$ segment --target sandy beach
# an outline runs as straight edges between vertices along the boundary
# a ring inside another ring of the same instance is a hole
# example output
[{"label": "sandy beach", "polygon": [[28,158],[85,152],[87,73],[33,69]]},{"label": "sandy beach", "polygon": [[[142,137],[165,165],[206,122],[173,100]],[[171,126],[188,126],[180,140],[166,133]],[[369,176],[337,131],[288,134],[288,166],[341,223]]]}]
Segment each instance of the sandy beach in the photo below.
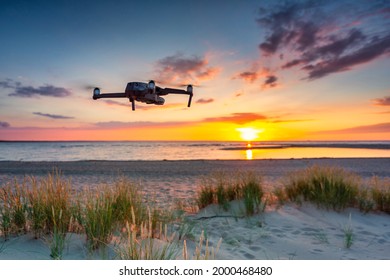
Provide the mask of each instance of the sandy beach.
[{"label": "sandy beach", "polygon": [[280,179],[288,173],[314,165],[323,166],[337,166],[353,172],[364,178],[369,178],[373,176],[390,177],[390,158],[319,158],[317,159],[295,159],[237,160],[187,160],[173,161],[169,160],[163,161],[83,161],[61,162],[50,162],[0,161],[0,182],[6,182],[15,179],[22,180],[26,176],[33,176],[38,177],[45,176],[54,170],[60,170],[65,179],[70,179],[74,188],[96,187],[102,184],[111,184],[120,176],[124,176],[135,182],[140,182],[144,187],[144,191],[164,195],[164,199],[183,198],[194,195],[203,176],[222,171],[229,173],[237,171],[250,171],[262,176],[265,187],[272,188],[280,184]]},{"label": "sandy beach", "polygon": [[[189,213],[187,218],[193,226],[195,235],[204,232],[208,239],[210,246],[217,246],[218,241],[223,238],[216,259],[307,259],[390,259],[390,219],[388,214],[378,212],[365,214],[356,209],[348,209],[338,212],[319,209],[307,203],[301,206],[289,203],[281,207],[267,206],[265,212],[249,217],[242,217],[240,204],[236,205],[226,212],[216,205],[212,205],[196,213]],[[55,169],[60,170],[64,178],[71,180],[73,188],[95,187],[113,182],[120,176],[124,176],[141,185],[145,193],[152,195],[163,203],[171,203],[177,199],[187,199],[194,196],[203,177],[216,172],[252,171],[262,176],[265,191],[270,191],[281,184],[281,179],[289,173],[312,165],[327,166],[337,166],[356,173],[364,179],[368,179],[373,176],[390,177],[390,158],[338,159],[317,159],[263,160],[246,161],[242,160],[220,160],[158,161],[87,161],[65,162],[28,162],[0,161],[0,181],[2,186],[13,179],[22,180],[26,176],[34,176],[38,178],[46,175]],[[50,259],[49,249],[44,240],[36,240],[30,234],[12,237],[9,241],[0,241],[0,259]],[[100,258],[100,255],[92,256],[86,252],[82,236],[71,234],[63,259],[88,259]],[[345,228],[353,229],[354,236],[353,244],[349,249],[344,246]]]}]

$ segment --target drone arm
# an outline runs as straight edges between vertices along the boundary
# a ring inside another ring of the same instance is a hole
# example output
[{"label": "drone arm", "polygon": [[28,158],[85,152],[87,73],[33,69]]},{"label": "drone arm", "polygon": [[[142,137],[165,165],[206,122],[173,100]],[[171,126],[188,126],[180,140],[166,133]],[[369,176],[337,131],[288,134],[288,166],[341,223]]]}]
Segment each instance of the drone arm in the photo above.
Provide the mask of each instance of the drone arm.
[{"label": "drone arm", "polygon": [[189,108],[191,105],[192,98],[193,96],[192,88],[191,86],[191,91],[187,90],[188,91],[184,90],[171,88],[165,88],[160,91],[160,95],[173,94],[184,94],[189,95],[188,106]]},{"label": "drone arm", "polygon": [[101,93],[103,94],[95,95],[96,99],[103,98],[124,98],[128,96],[124,93]]},{"label": "drone arm", "polygon": [[163,95],[170,94],[186,94],[190,95],[190,93],[184,90],[171,88],[165,88],[161,90],[161,92]]}]

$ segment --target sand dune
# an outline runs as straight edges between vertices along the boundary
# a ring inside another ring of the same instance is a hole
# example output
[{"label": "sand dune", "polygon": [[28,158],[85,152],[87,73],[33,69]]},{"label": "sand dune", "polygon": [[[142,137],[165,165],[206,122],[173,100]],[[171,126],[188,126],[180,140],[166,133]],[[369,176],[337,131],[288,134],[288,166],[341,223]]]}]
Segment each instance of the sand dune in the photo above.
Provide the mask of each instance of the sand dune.
[{"label": "sand dune", "polygon": [[[238,218],[232,216],[240,216],[239,206],[236,211],[222,212],[217,206],[212,206],[191,217],[194,234],[199,237],[203,230],[209,241],[209,246],[215,248],[222,237],[222,242],[215,259],[238,260],[283,260],[287,259],[302,260],[350,260],[354,259],[365,260],[371,260],[390,259],[390,220],[388,214],[375,213],[363,214],[355,209],[348,209],[340,213],[331,211],[319,210],[311,205],[305,205],[301,207],[294,205],[286,205],[278,209],[269,209],[264,213],[250,217]],[[50,259],[49,241],[42,239],[34,239],[32,235],[28,234],[12,238],[6,242],[0,241],[0,259],[22,260],[35,259],[41,260]],[[105,252],[99,251],[92,254],[87,250],[85,243],[85,236],[74,234],[68,234],[66,247],[64,251],[63,259],[97,259],[114,258],[116,246],[112,243]],[[345,246],[345,231],[348,227],[352,230],[353,241],[350,247]],[[188,242],[189,251],[193,253],[196,242]],[[176,258],[182,258],[180,250]],[[184,244],[179,242],[179,247]]]},{"label": "sand dune", "polygon": [[[340,213],[332,211],[320,210],[308,203],[300,207],[293,204],[287,204],[280,208],[268,207],[264,213],[249,217],[242,217],[242,207],[236,202],[227,213],[214,205],[206,208],[197,213],[188,215],[188,219],[194,226],[194,234],[199,235],[203,230],[208,237],[211,246],[216,246],[221,237],[223,241],[216,259],[372,259],[390,259],[390,219],[387,214],[379,213],[364,214],[355,209],[346,209]],[[281,183],[280,179],[288,173],[312,165],[338,166],[355,172],[364,178],[368,178],[374,175],[382,177],[390,177],[390,159],[313,159],[291,160],[226,161],[93,161],[67,162],[14,162],[6,161],[0,162],[0,180],[2,184],[15,178],[20,181],[26,176],[45,176],[55,168],[61,171],[64,177],[71,180],[73,188],[93,187],[102,184],[114,182],[119,176],[125,176],[134,181],[140,182],[146,193],[153,194],[160,202],[171,203],[175,198],[184,199],[194,196],[202,177],[216,171],[232,172],[238,170],[250,170],[262,175],[266,188],[271,189]],[[31,235],[23,235],[4,242],[0,241],[0,259],[50,259],[48,244],[43,240],[35,240]],[[85,237],[71,234],[63,259],[88,259],[102,258],[99,254],[91,256],[85,248]],[[350,229],[353,235],[352,245],[348,249],[345,243],[346,229]]]},{"label": "sand dune", "polygon": [[[230,217],[223,217],[227,213],[222,213],[217,208],[204,210],[197,216],[214,218],[201,220],[200,227],[204,228],[212,238],[213,244],[222,236],[223,240],[218,257],[224,259],[270,259],[274,260],[287,259],[313,260],[320,259],[324,260],[345,259],[390,259],[390,217],[385,214],[363,214],[355,209],[348,209],[340,213],[318,209],[311,205],[307,204],[301,207],[290,204],[277,209],[268,209],[265,213],[248,218],[237,219]],[[345,243],[345,228],[351,228],[353,236],[353,243],[349,249]]]}]

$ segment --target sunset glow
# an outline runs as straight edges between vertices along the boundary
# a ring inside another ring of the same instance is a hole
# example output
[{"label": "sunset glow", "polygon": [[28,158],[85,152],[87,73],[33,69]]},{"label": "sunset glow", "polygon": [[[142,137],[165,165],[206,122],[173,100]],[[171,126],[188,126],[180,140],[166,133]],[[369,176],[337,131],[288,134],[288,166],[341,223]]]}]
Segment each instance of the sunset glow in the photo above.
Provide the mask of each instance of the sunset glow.
[{"label": "sunset glow", "polygon": [[240,137],[241,135],[242,140],[248,141],[252,141],[258,138],[259,137],[258,134],[263,131],[259,130],[258,130],[251,128],[239,128],[237,129],[240,133]]},{"label": "sunset glow", "polygon": [[[121,1],[113,6],[105,1],[86,1],[71,5],[42,0],[42,5],[35,5],[33,0],[20,5],[9,0],[1,10],[0,25],[8,27],[0,31],[3,42],[0,47],[0,140],[141,140],[220,141],[369,140],[390,140],[390,87],[388,76],[390,72],[389,5],[387,1],[276,1],[224,1],[223,11],[218,1],[181,1],[169,0],[169,5],[164,1]],[[137,81],[144,82],[154,78],[157,86],[185,89],[188,83],[195,85],[191,108],[187,108],[187,96],[165,95],[165,104],[161,106],[136,102],[136,111],[131,111],[131,104],[127,98],[92,100],[92,89],[99,86],[102,92],[123,92],[128,82]],[[170,16],[159,22],[149,18],[151,13]],[[131,16],[119,17],[125,11],[131,12]],[[187,20],[202,16],[202,21]]]}]

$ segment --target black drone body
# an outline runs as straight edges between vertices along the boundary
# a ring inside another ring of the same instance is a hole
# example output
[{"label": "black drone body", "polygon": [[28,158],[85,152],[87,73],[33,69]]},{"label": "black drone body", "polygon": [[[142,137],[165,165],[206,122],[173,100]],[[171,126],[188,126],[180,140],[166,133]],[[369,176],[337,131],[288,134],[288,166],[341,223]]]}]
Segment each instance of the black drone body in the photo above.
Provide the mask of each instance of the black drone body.
[{"label": "black drone body", "polygon": [[119,93],[100,93],[100,88],[95,88],[93,91],[93,99],[96,100],[102,98],[128,98],[132,105],[132,110],[135,111],[135,101],[136,101],[148,104],[163,105],[166,100],[160,96],[171,94],[182,94],[189,95],[188,107],[190,107],[193,94],[193,85],[188,85],[186,90],[181,89],[169,88],[163,88],[156,86],[154,81],[152,79],[149,83],[139,82],[129,82],[126,87],[125,92]]}]

